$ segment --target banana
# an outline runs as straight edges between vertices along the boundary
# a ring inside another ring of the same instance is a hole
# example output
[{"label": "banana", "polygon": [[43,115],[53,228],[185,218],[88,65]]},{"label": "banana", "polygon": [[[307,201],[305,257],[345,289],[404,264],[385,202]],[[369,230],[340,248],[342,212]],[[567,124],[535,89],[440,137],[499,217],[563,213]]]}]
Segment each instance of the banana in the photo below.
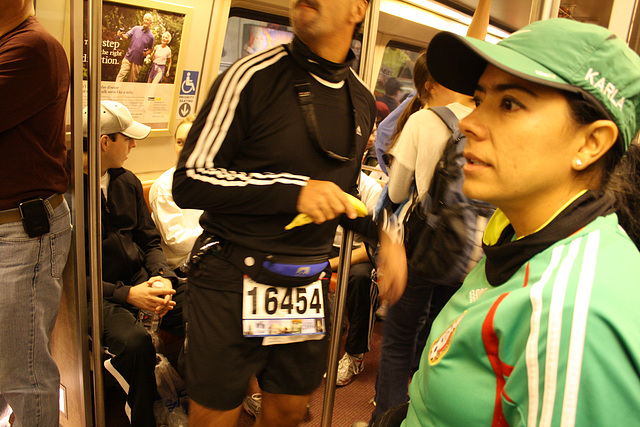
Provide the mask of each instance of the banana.
[{"label": "banana", "polygon": [[366,216],[368,213],[366,205],[360,200],[352,195],[347,193],[345,193],[347,197],[352,205],[356,210],[358,216],[361,217]]},{"label": "banana", "polygon": [[[287,225],[285,227],[286,230],[312,223],[312,218],[306,214],[300,213]],[[365,204],[357,198],[347,193],[344,193],[347,197],[352,205],[356,210],[358,216],[361,217],[368,215],[367,209]]]}]

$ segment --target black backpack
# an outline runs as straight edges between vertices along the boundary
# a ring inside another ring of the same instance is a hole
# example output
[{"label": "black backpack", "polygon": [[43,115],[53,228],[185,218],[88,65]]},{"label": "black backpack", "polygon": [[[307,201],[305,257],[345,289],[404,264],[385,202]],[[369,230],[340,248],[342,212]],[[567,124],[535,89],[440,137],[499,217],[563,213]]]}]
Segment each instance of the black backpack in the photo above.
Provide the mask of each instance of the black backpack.
[{"label": "black backpack", "polygon": [[418,199],[415,190],[412,203],[404,220],[404,240],[409,268],[433,283],[454,286],[458,286],[483,255],[482,246],[482,234],[489,218],[496,209],[486,203],[466,197],[462,191],[464,176],[462,170],[465,160],[462,154],[467,139],[458,129],[458,119],[448,107],[435,107],[430,108],[447,126],[452,133],[446,145],[444,152],[437,165],[428,192],[422,199]]}]

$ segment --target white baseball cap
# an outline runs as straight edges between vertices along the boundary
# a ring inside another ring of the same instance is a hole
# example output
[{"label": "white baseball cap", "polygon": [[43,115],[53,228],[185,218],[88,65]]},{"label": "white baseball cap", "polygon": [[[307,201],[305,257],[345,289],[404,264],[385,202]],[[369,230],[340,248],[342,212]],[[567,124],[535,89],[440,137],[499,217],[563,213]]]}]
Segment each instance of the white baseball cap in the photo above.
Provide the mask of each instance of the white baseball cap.
[{"label": "white baseball cap", "polygon": [[[105,100],[101,102],[100,135],[107,135],[117,133],[121,133],[126,136],[135,139],[144,139],[149,135],[151,128],[134,120],[130,112],[125,106],[118,102]],[[83,111],[83,136],[88,136],[87,124],[88,110],[86,106]]]}]

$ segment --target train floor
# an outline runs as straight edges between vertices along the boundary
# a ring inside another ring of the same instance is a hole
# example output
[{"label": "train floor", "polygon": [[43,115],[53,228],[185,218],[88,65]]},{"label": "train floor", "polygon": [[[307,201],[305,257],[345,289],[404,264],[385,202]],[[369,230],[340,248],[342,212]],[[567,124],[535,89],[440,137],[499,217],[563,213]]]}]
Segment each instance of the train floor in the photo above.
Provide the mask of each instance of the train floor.
[{"label": "train floor", "polygon": [[[382,322],[378,321],[375,325],[372,337],[371,351],[365,355],[365,369],[355,377],[350,384],[337,388],[334,401],[333,416],[331,425],[335,427],[350,427],[355,421],[368,421],[374,408],[372,402],[375,392],[375,382],[378,366],[382,336]],[[111,387],[107,393],[107,398],[105,402],[106,426],[111,427],[124,427],[129,426],[128,420],[124,412],[124,403],[125,395],[119,387]],[[306,427],[320,427],[321,423],[324,397],[324,390],[325,380],[321,385],[311,396],[309,416],[301,426]],[[254,418],[243,410],[240,416],[238,427],[249,427],[254,425]],[[345,337],[343,336],[340,354],[340,358],[344,352],[344,345]]]}]

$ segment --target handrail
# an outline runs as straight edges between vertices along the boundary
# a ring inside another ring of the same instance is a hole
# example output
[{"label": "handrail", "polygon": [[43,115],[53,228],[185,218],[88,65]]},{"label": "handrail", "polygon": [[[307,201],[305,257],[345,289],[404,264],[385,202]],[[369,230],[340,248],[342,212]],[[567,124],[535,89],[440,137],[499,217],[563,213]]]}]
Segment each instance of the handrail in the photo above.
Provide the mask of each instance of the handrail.
[{"label": "handrail", "polygon": [[101,238],[101,197],[100,178],[101,164],[99,139],[101,87],[102,0],[90,0],[87,5],[89,18],[87,21],[89,38],[88,49],[88,119],[87,124],[89,144],[87,153],[88,157],[88,172],[89,184],[87,189],[88,199],[88,210],[87,221],[89,241],[89,274],[91,284],[92,338],[92,348],[94,384],[94,422],[97,427],[105,425],[104,388],[102,370],[102,334],[103,324],[102,320],[103,294],[101,262],[102,257]]}]

